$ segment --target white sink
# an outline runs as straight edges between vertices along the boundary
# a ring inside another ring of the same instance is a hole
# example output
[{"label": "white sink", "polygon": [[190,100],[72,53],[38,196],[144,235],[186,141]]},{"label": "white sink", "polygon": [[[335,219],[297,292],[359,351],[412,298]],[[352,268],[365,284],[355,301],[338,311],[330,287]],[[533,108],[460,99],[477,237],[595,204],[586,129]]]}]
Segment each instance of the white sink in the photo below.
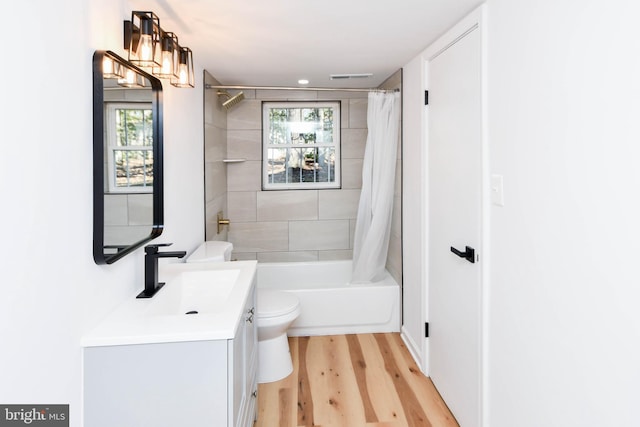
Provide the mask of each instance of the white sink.
[{"label": "white sink", "polygon": [[136,299],[138,289],[89,333],[83,337],[82,343],[83,347],[208,340],[233,338],[238,323],[245,315],[244,310],[247,299],[255,285],[257,261],[236,261],[232,262],[200,263],[174,263],[159,266],[159,281],[166,283],[152,298]]},{"label": "white sink", "polygon": [[149,315],[184,315],[213,314],[223,312],[228,303],[228,299],[231,295],[240,274],[240,269],[230,270],[211,270],[185,271],[178,274],[171,283],[164,286],[152,300],[148,310]]}]

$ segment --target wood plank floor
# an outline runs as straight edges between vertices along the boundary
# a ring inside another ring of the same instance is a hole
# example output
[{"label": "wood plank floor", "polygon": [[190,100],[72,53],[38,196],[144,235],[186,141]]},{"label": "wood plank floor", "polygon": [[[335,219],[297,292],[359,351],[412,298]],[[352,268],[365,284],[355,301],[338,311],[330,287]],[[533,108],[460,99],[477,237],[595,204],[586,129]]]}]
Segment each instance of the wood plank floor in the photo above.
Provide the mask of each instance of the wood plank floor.
[{"label": "wood plank floor", "polygon": [[259,385],[258,398],[258,419],[254,427],[299,427],[306,426],[339,427],[446,427],[458,425],[430,380],[422,374],[410,355],[398,333],[299,337],[289,337],[294,372],[284,380]]}]

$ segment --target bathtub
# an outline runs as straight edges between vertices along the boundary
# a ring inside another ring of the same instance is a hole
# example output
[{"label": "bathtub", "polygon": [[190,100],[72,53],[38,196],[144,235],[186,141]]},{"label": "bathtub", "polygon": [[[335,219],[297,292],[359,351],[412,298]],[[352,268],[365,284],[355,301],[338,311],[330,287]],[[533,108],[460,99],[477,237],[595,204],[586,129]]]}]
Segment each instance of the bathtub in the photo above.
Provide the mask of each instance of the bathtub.
[{"label": "bathtub", "polygon": [[288,331],[288,336],[304,336],[361,333],[400,332],[400,287],[387,271],[384,280],[369,284],[350,284],[351,272],[351,260],[300,262],[259,263],[257,269],[257,288],[277,289],[293,293],[300,299],[301,314]]}]

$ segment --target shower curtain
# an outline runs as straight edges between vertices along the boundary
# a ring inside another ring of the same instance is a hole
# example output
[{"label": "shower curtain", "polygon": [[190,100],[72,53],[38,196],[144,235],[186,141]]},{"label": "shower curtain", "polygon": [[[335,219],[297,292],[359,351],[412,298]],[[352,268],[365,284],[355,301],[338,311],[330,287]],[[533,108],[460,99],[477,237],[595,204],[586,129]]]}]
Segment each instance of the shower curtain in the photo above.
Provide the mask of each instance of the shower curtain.
[{"label": "shower curtain", "polygon": [[352,283],[367,283],[381,280],[384,274],[389,242],[394,196],[400,110],[400,93],[369,92],[368,99],[367,122],[368,132],[363,165],[361,194],[360,198],[354,239]]}]

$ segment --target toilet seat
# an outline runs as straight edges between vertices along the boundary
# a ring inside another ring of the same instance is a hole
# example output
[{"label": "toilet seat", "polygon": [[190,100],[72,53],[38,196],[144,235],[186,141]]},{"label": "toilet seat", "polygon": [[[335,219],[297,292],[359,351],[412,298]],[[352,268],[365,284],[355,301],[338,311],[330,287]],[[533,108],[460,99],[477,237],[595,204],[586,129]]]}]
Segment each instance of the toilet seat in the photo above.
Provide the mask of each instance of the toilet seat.
[{"label": "toilet seat", "polygon": [[293,312],[298,309],[299,303],[298,298],[294,295],[284,291],[279,291],[267,289],[257,289],[257,314],[258,318],[269,318],[283,316]]}]

